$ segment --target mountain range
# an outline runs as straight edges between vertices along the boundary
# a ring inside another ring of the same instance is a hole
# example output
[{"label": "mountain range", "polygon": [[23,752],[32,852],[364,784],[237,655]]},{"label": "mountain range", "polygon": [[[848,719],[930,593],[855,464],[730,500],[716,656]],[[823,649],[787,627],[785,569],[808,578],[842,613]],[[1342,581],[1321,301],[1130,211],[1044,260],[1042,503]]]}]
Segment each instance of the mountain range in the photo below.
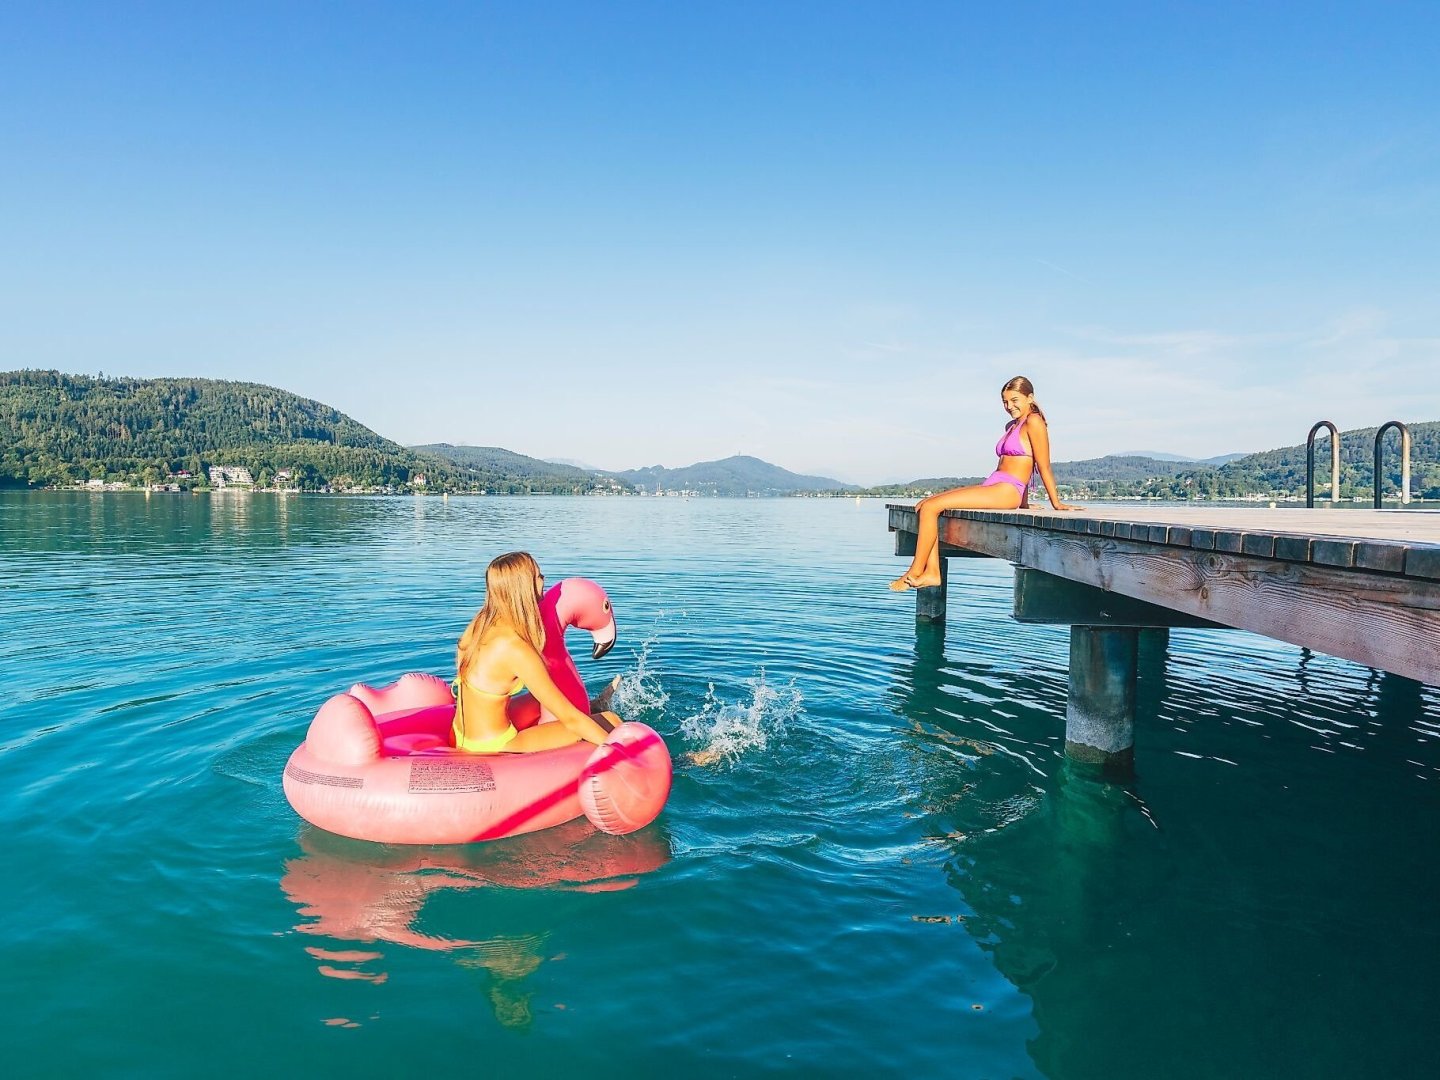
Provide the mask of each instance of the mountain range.
[{"label": "mountain range", "polygon": [[[49,487],[102,482],[190,487],[206,485],[211,467],[245,468],[259,487],[274,482],[306,490],[409,490],[506,493],[609,494],[673,492],[701,495],[875,494],[912,496],[976,480],[980,477],[939,477],[864,489],[826,477],[798,474],[746,454],[679,468],[657,466],[611,472],[530,457],[500,448],[437,443],[407,447],[394,443],[327,405],[261,384],[202,379],[109,379],[47,371],[0,372],[0,487]],[[1074,497],[1220,498],[1304,493],[1305,447],[1294,446],[1253,454],[1232,454],[1199,461],[1165,453],[1121,454],[1054,464],[1056,479]],[[1410,424],[1413,493],[1440,499],[1440,422]],[[1370,491],[1375,428],[1341,433],[1341,498],[1357,497]],[[1391,489],[1399,484],[1398,454],[1388,451],[1385,481]],[[1317,484],[1328,482],[1326,451]]]}]

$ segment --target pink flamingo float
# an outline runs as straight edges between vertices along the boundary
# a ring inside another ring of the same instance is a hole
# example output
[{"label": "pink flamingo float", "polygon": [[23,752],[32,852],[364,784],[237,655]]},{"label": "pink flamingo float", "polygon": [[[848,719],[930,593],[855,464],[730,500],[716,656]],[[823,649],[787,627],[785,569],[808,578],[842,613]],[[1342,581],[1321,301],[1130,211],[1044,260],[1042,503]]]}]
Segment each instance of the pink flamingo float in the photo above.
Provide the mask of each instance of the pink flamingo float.
[{"label": "pink flamingo float", "polygon": [[[583,817],[605,833],[624,834],[642,828],[658,816],[670,792],[673,765],[662,737],[638,721],[621,723],[600,747],[585,743],[531,753],[476,754],[457,751],[450,740],[455,702],[448,683],[432,675],[411,672],[384,688],[358,684],[326,701],[312,720],[305,739],[289,758],[283,776],[284,793],[297,814],[314,825],[338,835],[386,843],[421,844],[467,843],[532,832]],[[615,643],[615,622],[608,597],[598,583],[572,577],[555,584],[542,596],[541,609],[546,631],[545,659],[553,680],[578,708],[589,709],[588,694],[564,643],[565,630],[572,626],[591,631],[594,658],[602,657]],[[537,702],[523,694],[511,706],[517,728],[547,720]]]}]

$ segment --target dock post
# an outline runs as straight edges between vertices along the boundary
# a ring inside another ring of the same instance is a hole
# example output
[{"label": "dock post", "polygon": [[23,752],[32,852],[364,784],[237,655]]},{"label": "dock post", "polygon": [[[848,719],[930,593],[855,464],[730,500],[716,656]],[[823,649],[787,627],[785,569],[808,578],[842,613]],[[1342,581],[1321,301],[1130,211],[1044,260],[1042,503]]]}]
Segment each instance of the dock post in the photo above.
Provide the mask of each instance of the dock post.
[{"label": "dock post", "polygon": [[1133,773],[1134,759],[1133,743],[1139,631],[1132,627],[1107,627],[1077,625],[1071,626],[1065,753],[1072,761],[1098,766],[1106,776],[1127,777]]},{"label": "dock post", "polygon": [[916,621],[924,623],[944,623],[946,616],[947,588],[948,584],[948,559],[942,556],[938,559],[941,581],[938,586],[916,589]]}]

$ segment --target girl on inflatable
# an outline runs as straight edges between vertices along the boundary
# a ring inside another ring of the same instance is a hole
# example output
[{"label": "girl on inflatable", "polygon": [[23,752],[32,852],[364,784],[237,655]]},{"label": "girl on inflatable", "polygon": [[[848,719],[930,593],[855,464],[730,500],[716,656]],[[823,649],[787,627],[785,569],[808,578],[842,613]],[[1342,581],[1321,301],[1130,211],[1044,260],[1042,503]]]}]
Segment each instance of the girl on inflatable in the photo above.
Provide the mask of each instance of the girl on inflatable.
[{"label": "girl on inflatable", "polygon": [[1060,501],[1051,469],[1048,424],[1035,399],[1033,386],[1027,377],[1017,376],[1001,387],[1002,405],[1012,418],[996,448],[998,468],[980,484],[947,490],[921,500],[916,507],[918,523],[916,549],[909,570],[889,584],[892,591],[938,586],[941,582],[939,559],[938,518],[943,511],[955,509],[1013,510],[1028,505],[1028,494],[1038,470],[1052,508],[1058,512],[1083,509]]},{"label": "girl on inflatable", "polygon": [[[454,743],[458,749],[474,752],[525,752],[551,749],[585,741],[599,746],[621,721],[615,713],[604,711],[591,715],[580,710],[556,687],[542,655],[546,639],[538,601],[544,592],[544,579],[534,558],[526,552],[513,552],[496,557],[486,569],[486,600],[459,640],[456,657]],[[517,729],[506,709],[512,698],[528,688],[534,700],[557,719]]]}]

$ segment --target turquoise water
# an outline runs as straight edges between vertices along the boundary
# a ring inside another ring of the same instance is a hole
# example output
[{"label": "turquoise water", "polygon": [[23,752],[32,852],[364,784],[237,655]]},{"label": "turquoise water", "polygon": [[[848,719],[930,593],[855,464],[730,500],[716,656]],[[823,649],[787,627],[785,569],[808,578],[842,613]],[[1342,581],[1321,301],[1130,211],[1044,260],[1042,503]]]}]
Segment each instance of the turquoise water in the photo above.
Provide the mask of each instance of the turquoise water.
[{"label": "turquoise water", "polygon": [[[11,1075],[409,1075],[426,1068],[590,1076],[1344,1077],[1430,1074],[1440,996],[1434,834],[1440,812],[1440,691],[1238,632],[1173,632],[1168,650],[1142,656],[1136,781],[1108,787],[1070,772],[1061,759],[1067,632],[1010,620],[1011,568],[979,559],[953,564],[949,625],[917,634],[912,601],[884,588],[899,571],[878,500],[458,499],[0,494],[0,671],[0,778],[7,918],[0,922],[0,1051]],[[577,826],[471,848],[389,848],[330,837],[297,820],[281,794],[280,770],[322,700],[356,681],[384,683],[411,669],[446,674],[456,636],[480,601],[485,561],[516,546],[533,550],[550,580],[581,574],[604,583],[617,610],[621,641],[600,663],[571,643],[591,684],[622,674],[621,711],[660,730],[678,761],[674,795],[655,826],[618,839]],[[701,767],[684,756],[708,747],[721,759]]]}]

